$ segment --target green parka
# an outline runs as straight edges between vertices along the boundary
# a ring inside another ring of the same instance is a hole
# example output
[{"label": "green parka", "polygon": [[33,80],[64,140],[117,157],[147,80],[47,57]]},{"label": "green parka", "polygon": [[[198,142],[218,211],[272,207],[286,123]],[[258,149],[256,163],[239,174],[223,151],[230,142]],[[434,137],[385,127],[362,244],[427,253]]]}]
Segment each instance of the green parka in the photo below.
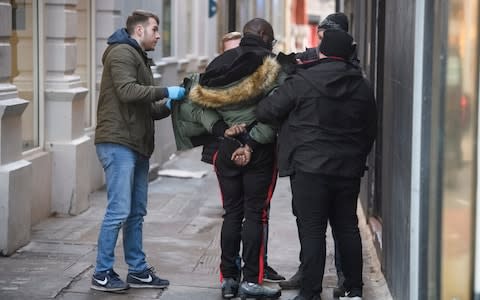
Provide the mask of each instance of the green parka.
[{"label": "green parka", "polygon": [[154,103],[168,96],[168,91],[164,88],[154,86],[154,81],[151,69],[151,61],[141,49],[131,45],[131,41],[126,43],[117,43],[109,45],[104,54],[102,60],[104,66],[101,83],[97,115],[97,125],[95,135],[95,143],[114,143],[126,146],[149,158],[154,150],[154,120],[164,118],[170,114],[170,110],[162,103]]}]

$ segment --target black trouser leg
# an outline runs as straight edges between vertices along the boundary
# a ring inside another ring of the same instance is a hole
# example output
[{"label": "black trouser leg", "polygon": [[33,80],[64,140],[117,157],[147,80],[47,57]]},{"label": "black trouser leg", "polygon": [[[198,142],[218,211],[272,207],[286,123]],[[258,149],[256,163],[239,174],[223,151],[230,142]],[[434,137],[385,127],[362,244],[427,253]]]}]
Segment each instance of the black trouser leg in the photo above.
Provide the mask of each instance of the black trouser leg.
[{"label": "black trouser leg", "polygon": [[[293,187],[295,179],[295,176],[291,176],[290,179],[290,184],[292,191],[292,212],[295,217],[297,228],[298,233],[299,241],[301,241],[301,228],[300,230],[301,225],[299,221],[295,207],[295,202],[293,198]],[[299,255],[299,259],[300,263],[299,270],[302,270],[303,266],[302,259],[302,248],[300,247]]]},{"label": "black trouser leg", "polygon": [[337,276],[338,278],[338,274],[343,272],[342,269],[341,257],[339,249],[338,241],[332,227],[332,235],[334,242],[334,263],[336,268]]},{"label": "black trouser leg", "polygon": [[264,252],[264,259],[263,257],[264,266],[267,266],[268,264],[268,245],[269,225],[269,207],[267,207],[266,210],[267,211],[265,220],[263,222],[263,240],[262,240]]},{"label": "black trouser leg", "polygon": [[243,195],[242,188],[243,182],[241,176],[231,177],[222,177],[221,175],[217,174],[221,192],[224,211],[223,220],[221,231],[221,259],[220,270],[224,278],[237,278],[239,275],[239,271],[236,262],[240,248],[242,223],[244,218],[243,203]]},{"label": "black trouser leg", "polygon": [[324,271],[326,250],[325,247],[325,234],[328,217],[330,192],[327,183],[323,180],[319,180],[315,174],[310,174],[297,172],[293,181],[292,191],[294,204],[299,224],[303,272],[302,285],[300,294],[307,299],[309,299],[316,294],[320,294],[322,290],[322,282]]},{"label": "black trouser leg", "polygon": [[265,249],[264,248],[266,241],[264,238],[264,227],[268,219],[268,209],[270,206],[271,195],[276,182],[276,171],[272,161],[272,164],[263,164],[256,167],[252,166],[244,171],[243,179],[244,195],[244,221],[242,234],[243,250],[242,256],[245,264],[243,269],[244,279],[250,282],[263,283],[263,273]]},{"label": "black trouser leg", "polygon": [[357,201],[360,188],[360,178],[354,179],[345,179],[332,181],[335,189],[335,197],[333,202],[330,220],[335,237],[337,241],[341,259],[341,268],[345,277],[344,287],[348,290],[355,289],[362,289],[362,268],[363,264],[362,251],[362,246],[360,234],[358,226],[357,207]]}]

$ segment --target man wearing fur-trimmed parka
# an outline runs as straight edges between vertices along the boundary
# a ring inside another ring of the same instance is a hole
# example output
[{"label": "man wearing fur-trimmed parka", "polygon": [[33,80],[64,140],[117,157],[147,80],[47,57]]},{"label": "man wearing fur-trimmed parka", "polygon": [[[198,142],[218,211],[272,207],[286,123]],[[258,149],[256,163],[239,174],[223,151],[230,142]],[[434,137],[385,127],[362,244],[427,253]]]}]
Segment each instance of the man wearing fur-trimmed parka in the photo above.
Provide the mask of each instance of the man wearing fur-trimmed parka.
[{"label": "man wearing fur-trimmed parka", "polygon": [[[244,35],[239,47],[227,51],[216,58],[207,66],[206,72],[200,76],[199,83],[190,90],[189,97],[193,103],[214,111],[220,115],[224,122],[223,127],[217,125],[212,131],[216,136],[223,136],[226,129],[237,124],[245,124],[245,131],[234,138],[225,136],[221,141],[214,159],[214,163],[223,199],[224,214],[221,235],[221,255],[222,297],[228,299],[238,296],[278,298],[281,294],[280,290],[263,286],[263,227],[277,175],[275,160],[275,130],[271,127],[256,121],[254,112],[257,104],[276,85],[280,67],[272,53],[274,38],[273,28],[267,21],[257,18],[246,23],[243,30]],[[243,274],[243,283],[239,283],[240,274],[236,262],[240,248],[242,242]],[[243,148],[248,155],[233,156],[234,151]]]}]

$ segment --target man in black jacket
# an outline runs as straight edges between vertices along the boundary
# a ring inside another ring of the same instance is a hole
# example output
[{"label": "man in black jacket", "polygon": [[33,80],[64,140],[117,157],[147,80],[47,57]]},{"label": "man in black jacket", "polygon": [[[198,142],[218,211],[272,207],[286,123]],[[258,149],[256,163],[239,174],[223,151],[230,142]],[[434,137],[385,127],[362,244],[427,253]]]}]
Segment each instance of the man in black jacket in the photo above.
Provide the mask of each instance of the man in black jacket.
[{"label": "man in black jacket", "polygon": [[274,94],[260,102],[256,109],[257,120],[269,124],[280,126],[278,141],[278,159],[280,176],[290,176],[294,205],[299,220],[304,269],[300,293],[294,300],[313,299],[320,299],[325,262],[325,233],[328,220],[338,240],[344,275],[346,294],[339,298],[360,300],[362,296],[362,249],[356,212],[360,181],[365,169],[366,158],[371,149],[376,133],[376,106],[372,90],[359,69],[348,61],[353,51],[353,39],[348,33],[338,30],[326,30],[322,42],[319,47],[320,60],[307,69],[301,71],[287,80]]}]

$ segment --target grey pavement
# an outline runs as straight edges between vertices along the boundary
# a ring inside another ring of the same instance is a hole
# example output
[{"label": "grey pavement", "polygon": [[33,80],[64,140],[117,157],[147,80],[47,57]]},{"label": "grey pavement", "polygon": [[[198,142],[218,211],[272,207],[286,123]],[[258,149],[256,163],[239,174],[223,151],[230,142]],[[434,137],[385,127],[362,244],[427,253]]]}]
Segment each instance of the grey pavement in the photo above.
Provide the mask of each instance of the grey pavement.
[{"label": "grey pavement", "polygon": [[[222,213],[220,194],[212,166],[200,162],[200,148],[180,153],[164,164],[163,168],[197,171],[206,171],[207,175],[200,179],[185,179],[169,177],[160,177],[149,184],[149,205],[144,227],[144,246],[149,264],[155,267],[159,276],[170,280],[171,286],[166,290],[144,289],[131,289],[122,294],[107,293],[90,290],[90,282],[96,255],[96,241],[106,202],[106,191],[97,191],[90,196],[91,207],[79,216],[69,217],[52,217],[33,227],[31,242],[9,257],[0,257],[0,299],[70,299],[74,300],[97,299],[148,299],[179,300],[188,299],[222,300],[219,281],[219,237]],[[279,178],[272,202],[268,258],[269,264],[286,277],[293,275],[297,269],[299,245],[295,221],[291,213],[291,196],[288,178]],[[361,232],[363,241],[364,269],[364,300],[383,300],[391,298],[376,255],[371,235],[361,211],[359,211]],[[322,296],[323,300],[332,300],[332,290],[336,282],[335,268],[333,262],[333,244],[330,231],[327,236],[327,257]],[[127,268],[124,262],[120,236],[117,248],[115,269],[122,277],[126,277]],[[281,299],[292,299],[298,291],[282,291]]]}]

